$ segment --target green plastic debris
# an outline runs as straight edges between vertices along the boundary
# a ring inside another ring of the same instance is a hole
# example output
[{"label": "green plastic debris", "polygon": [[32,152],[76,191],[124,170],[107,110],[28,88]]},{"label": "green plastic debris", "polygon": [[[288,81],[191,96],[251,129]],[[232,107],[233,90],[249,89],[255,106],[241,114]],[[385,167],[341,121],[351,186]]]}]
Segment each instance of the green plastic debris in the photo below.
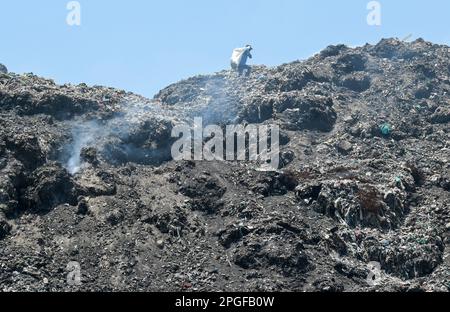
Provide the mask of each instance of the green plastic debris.
[{"label": "green plastic debris", "polygon": [[423,238],[420,239],[419,238],[417,242],[421,245],[426,245],[428,242],[428,240]]},{"label": "green plastic debris", "polygon": [[399,188],[402,188],[403,186],[402,182],[402,178],[400,177],[395,177],[395,186]]},{"label": "green plastic debris", "polygon": [[381,124],[380,129],[382,134],[386,136],[390,135],[391,131],[392,133],[392,128],[390,124],[386,123],[382,125]]}]

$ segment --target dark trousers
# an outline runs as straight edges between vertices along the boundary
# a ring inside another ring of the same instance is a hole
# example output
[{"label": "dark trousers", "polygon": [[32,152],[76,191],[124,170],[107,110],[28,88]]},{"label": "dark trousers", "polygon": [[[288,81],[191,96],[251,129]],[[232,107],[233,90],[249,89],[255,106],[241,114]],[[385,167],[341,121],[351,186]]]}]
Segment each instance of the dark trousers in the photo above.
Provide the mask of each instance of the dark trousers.
[{"label": "dark trousers", "polygon": [[239,75],[243,75],[245,71],[245,75],[246,77],[250,76],[251,72],[251,67],[247,65],[242,65],[238,67],[238,71]]},{"label": "dark trousers", "polygon": [[240,76],[245,74],[246,78],[247,77],[251,74],[251,66],[247,65],[241,65],[237,66],[234,64],[231,65],[231,66],[233,70],[237,71]]}]

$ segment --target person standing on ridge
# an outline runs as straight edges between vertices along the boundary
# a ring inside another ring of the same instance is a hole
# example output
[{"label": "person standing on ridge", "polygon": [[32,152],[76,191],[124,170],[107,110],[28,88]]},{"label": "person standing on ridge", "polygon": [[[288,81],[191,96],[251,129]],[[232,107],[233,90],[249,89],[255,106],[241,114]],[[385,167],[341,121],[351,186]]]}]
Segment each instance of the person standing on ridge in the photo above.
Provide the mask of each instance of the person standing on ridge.
[{"label": "person standing on ridge", "polygon": [[241,48],[234,49],[233,52],[231,59],[231,66],[233,70],[238,72],[239,75],[242,75],[245,71],[245,76],[247,77],[249,76],[251,72],[251,68],[250,66],[246,64],[248,58],[252,59],[252,55],[251,52],[253,49],[251,45],[246,45],[245,47]]}]

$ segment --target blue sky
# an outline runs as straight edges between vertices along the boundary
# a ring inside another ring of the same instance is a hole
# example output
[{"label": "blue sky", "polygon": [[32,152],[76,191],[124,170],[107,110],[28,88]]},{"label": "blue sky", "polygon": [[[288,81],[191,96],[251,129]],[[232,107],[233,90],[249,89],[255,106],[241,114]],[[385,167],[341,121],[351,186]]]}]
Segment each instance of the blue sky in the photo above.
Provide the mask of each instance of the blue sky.
[{"label": "blue sky", "polygon": [[169,84],[193,75],[210,73],[228,68],[232,49],[249,43],[254,46],[253,64],[275,65],[309,57],[330,44],[342,43],[350,45],[360,45],[368,42],[373,44],[386,37],[405,37],[412,34],[414,38],[422,37],[436,43],[450,43],[450,0],[379,0],[382,7],[382,26],[369,26],[366,21],[368,0],[211,0],[79,0],[81,7],[81,26],[68,26],[66,22],[68,0],[0,0],[0,62],[6,65],[10,71],[18,73],[30,72],[53,79],[59,83],[84,83],[112,86],[150,96]]}]

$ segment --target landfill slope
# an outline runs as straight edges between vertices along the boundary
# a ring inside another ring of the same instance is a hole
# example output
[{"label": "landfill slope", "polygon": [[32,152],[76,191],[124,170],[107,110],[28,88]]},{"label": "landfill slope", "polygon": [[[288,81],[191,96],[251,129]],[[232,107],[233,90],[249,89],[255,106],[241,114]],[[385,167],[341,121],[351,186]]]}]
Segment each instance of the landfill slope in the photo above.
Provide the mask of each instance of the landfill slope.
[{"label": "landfill slope", "polygon": [[[0,291],[418,291],[448,291],[450,287],[450,262],[448,245],[450,241],[450,123],[450,47],[419,40],[413,42],[385,39],[374,45],[352,48],[343,45],[331,46],[309,59],[274,67],[254,66],[250,77],[239,77],[231,71],[193,77],[169,86],[150,99],[117,89],[84,85],[60,85],[32,74],[16,75],[0,65]],[[258,164],[250,161],[175,161],[171,159],[172,128],[183,123],[191,123],[194,117],[202,117],[205,124],[238,124],[279,125],[281,129],[280,170],[271,172],[258,170]],[[81,282],[68,281],[74,262],[80,264]]]}]

